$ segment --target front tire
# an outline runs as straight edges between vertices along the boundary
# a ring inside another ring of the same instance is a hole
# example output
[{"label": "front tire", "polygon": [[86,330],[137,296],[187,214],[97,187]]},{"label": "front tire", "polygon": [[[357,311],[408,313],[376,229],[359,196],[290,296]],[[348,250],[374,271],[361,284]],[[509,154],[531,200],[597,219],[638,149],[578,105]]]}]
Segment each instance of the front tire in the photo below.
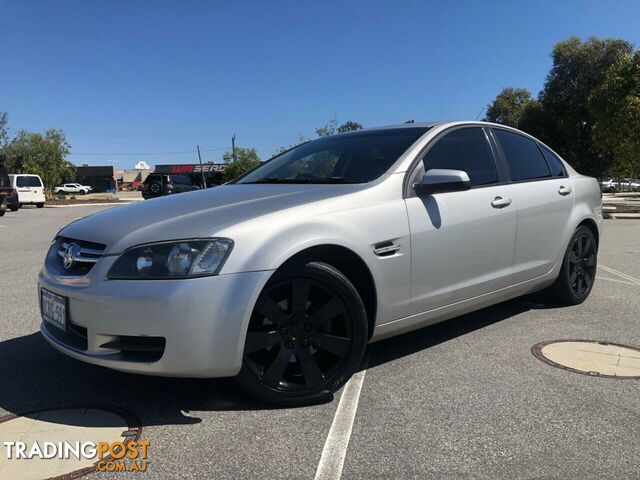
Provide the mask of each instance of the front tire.
[{"label": "front tire", "polygon": [[42,203],[36,203],[36,207],[39,208],[44,208],[44,205],[46,204]]},{"label": "front tire", "polygon": [[253,396],[265,402],[282,406],[302,406],[330,400],[335,392],[348,380],[360,365],[365,351],[368,337],[368,328],[366,312],[362,301],[356,289],[342,273],[326,263],[311,262],[293,269],[277,272],[267,284],[258,298],[251,317],[244,348],[243,365],[237,380],[241,387]]},{"label": "front tire", "polygon": [[583,225],[577,228],[573,235],[565,253],[562,266],[558,277],[553,285],[549,289],[549,293],[564,305],[576,305],[584,302],[591,292],[595,280],[597,265],[597,252],[598,246],[594,235],[590,228]]}]

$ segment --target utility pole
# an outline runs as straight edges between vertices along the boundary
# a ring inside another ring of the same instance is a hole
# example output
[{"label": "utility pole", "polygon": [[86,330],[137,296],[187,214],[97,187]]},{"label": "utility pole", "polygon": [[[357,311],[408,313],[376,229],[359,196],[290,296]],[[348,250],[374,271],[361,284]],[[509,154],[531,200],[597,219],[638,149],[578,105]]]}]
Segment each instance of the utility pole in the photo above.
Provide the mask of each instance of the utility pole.
[{"label": "utility pole", "polygon": [[235,144],[236,137],[235,132],[232,136],[232,159],[235,163],[236,159],[236,155]]},{"label": "utility pole", "polygon": [[207,188],[206,183],[201,156],[199,145],[197,145],[197,151],[199,160],[201,176],[201,184],[202,188],[206,189]]}]

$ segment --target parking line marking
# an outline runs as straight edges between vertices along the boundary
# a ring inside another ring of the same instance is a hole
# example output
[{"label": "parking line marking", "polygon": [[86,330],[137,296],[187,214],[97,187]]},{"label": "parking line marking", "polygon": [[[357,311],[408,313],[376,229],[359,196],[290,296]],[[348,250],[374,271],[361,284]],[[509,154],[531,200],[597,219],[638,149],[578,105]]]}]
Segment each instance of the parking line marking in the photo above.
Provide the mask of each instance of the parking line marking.
[{"label": "parking line marking", "polygon": [[631,286],[640,286],[640,285],[637,284],[629,281],[599,276],[598,279],[599,280],[607,281],[626,285]]},{"label": "parking line marking", "polygon": [[[340,479],[358,405],[361,390],[364,380],[366,369],[363,369],[352,376],[345,386],[326,440],[316,472],[314,480],[336,480]],[[366,358],[364,365],[369,364]]]},{"label": "parking line marking", "polygon": [[598,267],[608,272],[618,276],[635,284],[640,285],[640,279],[633,277],[622,272],[620,272],[610,267],[600,264],[599,263]]}]

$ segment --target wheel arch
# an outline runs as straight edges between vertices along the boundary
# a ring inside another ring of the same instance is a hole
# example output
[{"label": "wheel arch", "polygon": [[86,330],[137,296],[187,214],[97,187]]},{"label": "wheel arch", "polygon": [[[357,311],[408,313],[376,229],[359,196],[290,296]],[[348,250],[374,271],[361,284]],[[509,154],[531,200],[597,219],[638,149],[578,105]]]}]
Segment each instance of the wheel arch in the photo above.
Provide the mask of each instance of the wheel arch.
[{"label": "wheel arch", "polygon": [[589,218],[585,218],[587,219],[584,219],[578,224],[576,228],[580,227],[581,226],[585,226],[591,230],[594,236],[596,241],[596,245],[599,246],[599,240],[600,242],[599,233],[599,229],[597,224],[594,219]]},{"label": "wheel arch", "polygon": [[371,338],[375,325],[377,310],[377,293],[374,278],[369,268],[363,259],[351,249],[337,244],[321,244],[306,248],[292,255],[277,268],[276,272],[301,266],[311,261],[316,261],[326,263],[334,267],[347,277],[357,290],[364,304],[367,316],[368,330],[368,337]]}]

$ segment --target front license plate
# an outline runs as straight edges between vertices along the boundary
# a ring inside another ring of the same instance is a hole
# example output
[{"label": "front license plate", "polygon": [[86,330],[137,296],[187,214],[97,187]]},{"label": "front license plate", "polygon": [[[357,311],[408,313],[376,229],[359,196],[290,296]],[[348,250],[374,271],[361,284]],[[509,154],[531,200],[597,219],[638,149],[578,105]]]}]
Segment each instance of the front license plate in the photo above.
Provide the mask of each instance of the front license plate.
[{"label": "front license plate", "polygon": [[66,298],[58,295],[47,290],[41,288],[41,310],[43,319],[55,326],[63,330],[66,330]]}]

